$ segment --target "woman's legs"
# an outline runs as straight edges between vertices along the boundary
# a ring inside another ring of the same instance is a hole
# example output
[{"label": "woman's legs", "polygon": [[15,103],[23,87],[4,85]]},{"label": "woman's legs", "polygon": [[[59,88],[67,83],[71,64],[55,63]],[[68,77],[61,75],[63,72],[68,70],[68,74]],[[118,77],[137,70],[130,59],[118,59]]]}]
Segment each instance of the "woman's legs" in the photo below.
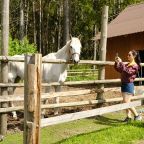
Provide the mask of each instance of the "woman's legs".
[{"label": "woman's legs", "polygon": [[[127,117],[131,118],[131,114],[132,112],[134,116],[138,116],[138,114],[135,108],[133,106],[132,108],[126,109],[126,111]],[[131,98],[133,96],[131,94],[123,93],[122,94],[123,98],[123,102],[126,103],[131,102]]]}]

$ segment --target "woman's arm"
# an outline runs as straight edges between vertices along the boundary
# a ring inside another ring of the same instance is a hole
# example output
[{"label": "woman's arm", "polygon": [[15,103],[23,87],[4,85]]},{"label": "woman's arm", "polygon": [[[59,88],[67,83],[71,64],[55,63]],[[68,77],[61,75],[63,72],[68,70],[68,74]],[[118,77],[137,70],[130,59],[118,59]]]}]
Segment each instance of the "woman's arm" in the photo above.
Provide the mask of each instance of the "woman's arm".
[{"label": "woman's arm", "polygon": [[122,70],[120,64],[122,61],[120,57],[115,57],[115,62],[114,66],[115,70],[119,72],[120,73],[122,73]]},{"label": "woman's arm", "polygon": [[121,71],[122,71],[128,74],[129,75],[133,75],[137,73],[138,71],[138,66],[136,65],[131,68],[129,67],[125,67],[127,66],[123,63],[121,62],[119,63],[120,67]]},{"label": "woman's arm", "polygon": [[120,62],[115,62],[114,67],[117,72],[122,73],[122,68],[121,70]]}]

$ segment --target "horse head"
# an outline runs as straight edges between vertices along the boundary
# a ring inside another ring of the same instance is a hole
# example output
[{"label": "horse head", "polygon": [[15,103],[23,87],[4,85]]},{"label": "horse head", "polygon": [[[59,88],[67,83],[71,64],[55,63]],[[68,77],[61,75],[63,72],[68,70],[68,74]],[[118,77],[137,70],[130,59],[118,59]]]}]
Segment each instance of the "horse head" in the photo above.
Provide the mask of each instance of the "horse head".
[{"label": "horse head", "polygon": [[82,44],[81,46],[80,38],[78,37],[71,37],[71,38],[70,42],[71,40],[70,44],[70,50],[71,58],[74,63],[78,63],[80,60],[80,55]]}]

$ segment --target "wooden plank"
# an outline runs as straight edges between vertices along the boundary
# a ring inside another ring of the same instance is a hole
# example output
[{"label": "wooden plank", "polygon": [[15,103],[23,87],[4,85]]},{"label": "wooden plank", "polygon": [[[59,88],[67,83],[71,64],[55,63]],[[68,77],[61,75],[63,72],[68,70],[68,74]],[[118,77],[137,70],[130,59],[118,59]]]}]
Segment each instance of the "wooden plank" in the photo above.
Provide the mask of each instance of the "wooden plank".
[{"label": "wooden plank", "polygon": [[[77,103],[77,106],[79,106],[86,105],[83,103],[86,103],[87,106],[88,102],[91,106],[91,104],[104,103],[119,102],[120,102],[122,101],[122,97],[117,97],[119,98],[114,98],[103,100],[92,100],[91,102],[89,101],[85,101],[81,103],[79,103],[79,105]],[[14,111],[24,110],[24,107],[22,106],[18,106],[16,107],[12,107],[4,108],[0,108],[0,113],[5,113],[9,112]],[[134,100],[138,100],[139,99],[144,100],[144,96],[142,95],[138,96],[135,96],[131,98]],[[50,105],[45,106],[47,105],[42,105],[41,107],[42,109],[47,108],[53,107],[53,105],[54,104],[50,104]],[[71,105],[68,103],[62,103],[60,104],[65,104],[65,106],[66,108],[66,105],[69,106]],[[60,107],[60,105],[54,105],[56,107]],[[75,106],[76,105],[72,105],[70,106]],[[61,106],[62,108],[62,105]]]},{"label": "wooden plank", "polygon": [[[80,60],[79,64],[84,64],[99,65],[114,65],[114,62],[112,61],[101,61],[87,60]],[[8,61],[6,62],[11,61],[24,62],[24,58],[17,57],[7,56],[0,56],[0,61],[3,61],[5,62]],[[52,59],[43,59],[42,62],[45,63],[60,63],[58,64],[65,63],[72,64],[72,62],[66,62],[65,60],[59,59],[54,60]],[[141,63],[141,66],[144,66],[144,63]]]},{"label": "wooden plank", "polygon": [[0,87],[24,87],[24,84],[22,83],[0,83]]},{"label": "wooden plank", "polygon": [[24,82],[24,125],[23,140],[23,144],[27,144],[28,133],[27,132],[28,128],[27,127],[27,121],[28,123],[27,119],[28,115],[27,113],[28,109],[27,111],[27,106],[28,96],[27,98],[28,94],[28,65],[31,57],[27,55],[25,55],[25,64],[24,79],[25,79]]},{"label": "wooden plank", "polygon": [[[62,92],[52,93],[54,92],[48,93],[42,93],[42,98],[40,99],[44,100],[42,99],[53,98],[58,96],[60,97],[77,96],[82,95],[87,96],[87,94],[92,94],[100,91],[102,90],[96,89],[98,90],[88,89],[81,89],[83,90],[69,91]],[[4,95],[0,97],[0,102],[4,102],[15,101],[23,101],[24,97],[23,99],[23,95]],[[144,96],[139,94],[136,98],[142,97]],[[109,87],[107,90],[106,88],[104,92],[109,91]],[[140,86],[134,86],[137,87],[139,89],[142,87]],[[134,98],[136,97],[135,96],[133,97]]]},{"label": "wooden plank", "polygon": [[[77,85],[81,85],[96,84],[110,84],[115,83],[119,83],[122,81],[119,79],[109,79],[105,80],[97,80],[83,81],[78,81],[64,82],[63,86],[68,85],[66,86]],[[59,83],[53,82],[54,83],[46,84],[48,83],[43,83],[42,86],[52,86],[61,85]],[[136,78],[135,81],[144,81],[144,78]]]},{"label": "wooden plank", "polygon": [[14,111],[17,111],[24,110],[24,106],[19,106],[15,107],[10,107],[4,108],[0,108],[0,113],[6,113]]},{"label": "wooden plank", "polygon": [[[101,32],[100,47],[100,60],[102,61],[106,61],[106,54],[107,38],[107,33],[108,17],[108,8],[109,8],[108,6],[104,6],[102,12],[101,27]],[[105,80],[105,66],[101,66],[99,69],[99,73],[98,78],[100,80]],[[104,93],[102,92],[97,94],[97,99],[104,99],[103,95]],[[104,89],[104,84],[99,84],[98,87],[100,89]]]},{"label": "wooden plank", "polygon": [[[115,83],[119,83],[122,81],[119,79],[107,79],[105,80],[97,80],[83,81],[78,81],[64,82],[63,86],[80,85],[95,84],[110,84]],[[24,84],[22,83],[16,83],[14,84],[10,83],[12,84],[8,83],[9,84],[0,83],[0,87],[24,87]],[[57,82],[54,82],[49,84],[45,83],[42,83],[42,86],[52,86],[61,85]],[[144,78],[136,78],[135,81],[144,81]]]},{"label": "wooden plank", "polygon": [[40,139],[40,135],[41,121],[41,97],[42,89],[41,85],[42,79],[42,56],[41,54],[37,54],[35,58],[35,64],[37,67],[36,72],[37,70],[37,75],[36,90],[37,94],[36,96],[37,100],[36,98],[36,104],[35,109],[36,111],[34,115],[35,117],[35,124],[34,122],[36,130],[35,135],[36,140],[35,138],[36,143],[34,144],[39,144],[41,143]]},{"label": "wooden plank", "polygon": [[[8,46],[9,36],[9,0],[3,0],[1,1],[2,3],[2,11],[1,18],[2,16],[1,28],[2,32],[1,30],[1,54],[5,56],[9,55],[8,54],[8,50],[9,44]],[[8,63],[6,62],[2,62],[1,65],[1,81],[4,83],[8,83]],[[7,132],[7,114],[1,114],[0,117],[0,133],[1,135],[5,135]],[[6,95],[8,94],[7,87],[3,87],[1,90],[1,95]],[[4,108],[8,107],[8,104],[6,103],[1,103],[1,107]]]},{"label": "wooden plank", "polygon": [[[36,90],[36,86],[35,88],[36,84],[35,83],[37,74],[36,73],[36,68],[34,64],[29,64],[28,67],[28,88],[29,86],[28,90],[28,94],[27,98],[28,96],[27,104],[28,112],[32,113],[32,111],[33,113],[35,109],[36,95],[35,97]],[[31,119],[31,115],[29,115],[30,118],[28,119]]]},{"label": "wooden plank", "polygon": [[[68,107],[78,106],[87,105],[99,104],[106,103],[115,102],[119,102],[123,100],[122,97],[118,97],[120,98],[105,99],[107,100],[102,99],[98,100],[90,100],[86,101],[72,102],[67,103],[53,104],[42,105],[43,110],[44,109],[49,108],[53,108]],[[140,97],[135,96],[135,97],[132,98],[135,99],[144,99],[144,96],[138,96]]]},{"label": "wooden plank", "polygon": [[[48,93],[44,93],[42,94],[42,98],[41,98],[42,100],[50,98],[61,97],[76,96],[81,95],[85,95],[94,93],[97,92],[89,89],[88,90],[84,90],[70,91],[61,92],[53,93],[55,92]],[[1,96],[0,98],[0,102],[4,102],[15,101],[23,101],[24,99],[23,95],[16,96],[14,95],[4,95],[6,96]]]},{"label": "wooden plank", "polygon": [[79,106],[86,105],[90,105],[98,103],[103,103],[103,100],[88,100],[90,101],[86,101],[74,102],[65,103],[53,104],[42,105],[43,110],[44,109],[49,108],[55,108],[66,107]]},{"label": "wooden plank", "polygon": [[30,60],[28,65],[27,66],[27,77],[25,77],[25,81],[27,81],[26,85],[25,86],[25,99],[24,104],[25,108],[24,125],[24,144],[40,144],[40,127],[41,109],[41,72],[41,54],[34,54],[36,55],[32,56]]},{"label": "wooden plank", "polygon": [[0,56],[0,61],[3,61],[5,62],[8,61],[6,62],[11,61],[24,62],[24,58],[19,57],[5,56]]},{"label": "wooden plank", "polygon": [[82,112],[78,112],[70,114],[67,114],[59,116],[43,119],[41,119],[41,127],[45,127],[51,125],[67,122],[80,119],[84,118],[93,117],[91,116],[101,115],[107,113],[113,112],[126,109],[132,107],[140,106],[141,105],[141,101],[135,101],[133,102],[121,104],[119,104],[111,106],[100,108],[95,109],[91,110],[84,111]]}]

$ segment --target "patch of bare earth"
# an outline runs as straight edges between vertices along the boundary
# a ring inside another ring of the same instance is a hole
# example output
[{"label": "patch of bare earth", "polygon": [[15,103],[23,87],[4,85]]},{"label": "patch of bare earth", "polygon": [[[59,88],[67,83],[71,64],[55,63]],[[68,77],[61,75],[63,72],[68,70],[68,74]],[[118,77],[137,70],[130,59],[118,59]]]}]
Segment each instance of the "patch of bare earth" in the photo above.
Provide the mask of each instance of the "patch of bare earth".
[{"label": "patch of bare earth", "polygon": [[144,140],[140,140],[136,142],[133,143],[136,144],[144,144]]},{"label": "patch of bare earth", "polygon": [[[10,112],[8,115],[8,129],[10,133],[18,132],[23,130],[23,120],[24,116],[23,111],[19,111],[21,112],[17,112],[18,116],[18,119],[16,120],[13,119]],[[87,95],[76,96],[70,97],[64,97],[60,98],[60,103],[76,102],[81,101],[95,100],[97,95],[98,94],[89,94]],[[64,108],[60,108],[60,114],[76,112],[84,110],[88,110],[97,107],[94,105],[87,105],[83,106],[69,107]],[[116,87],[112,88],[105,88],[104,97],[106,99],[110,98],[121,97],[120,89],[119,87]],[[80,90],[87,89],[95,89],[95,86],[89,85],[87,86],[80,86],[72,87],[66,86],[62,87],[62,91]],[[24,91],[23,88],[17,88],[15,92],[16,95],[23,95]],[[47,113],[46,117],[48,117],[53,116],[54,112],[54,110],[52,109],[48,110],[47,109]],[[24,103],[20,102],[19,103],[15,103],[15,105],[21,105]],[[51,99],[50,98],[49,103],[53,103],[53,99]],[[105,106],[109,104],[104,105]],[[113,104],[115,103],[110,103]]]}]

